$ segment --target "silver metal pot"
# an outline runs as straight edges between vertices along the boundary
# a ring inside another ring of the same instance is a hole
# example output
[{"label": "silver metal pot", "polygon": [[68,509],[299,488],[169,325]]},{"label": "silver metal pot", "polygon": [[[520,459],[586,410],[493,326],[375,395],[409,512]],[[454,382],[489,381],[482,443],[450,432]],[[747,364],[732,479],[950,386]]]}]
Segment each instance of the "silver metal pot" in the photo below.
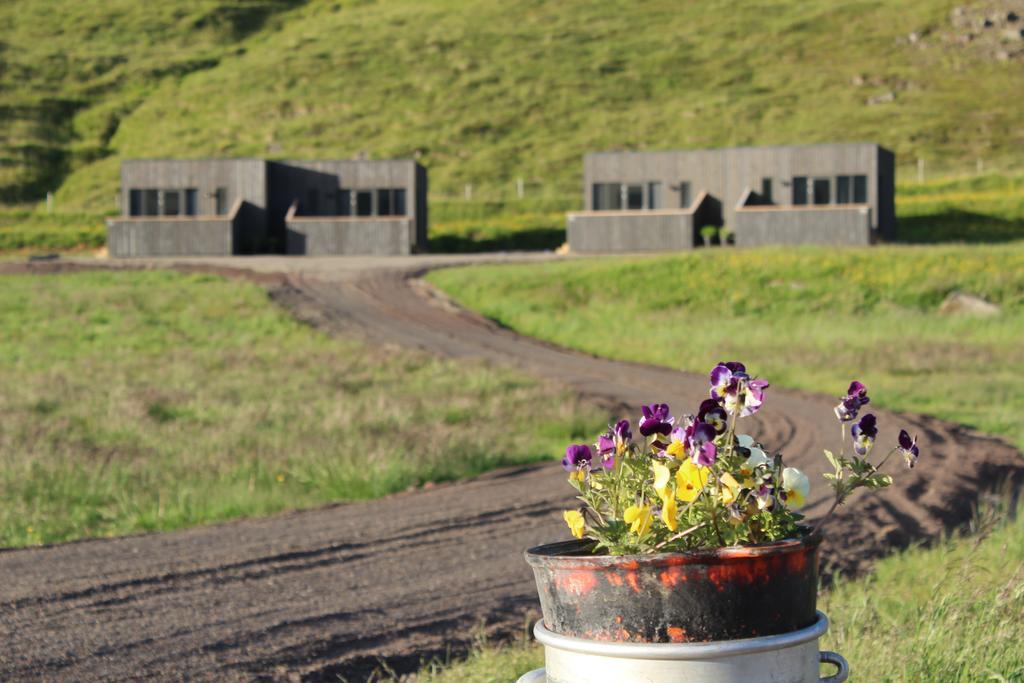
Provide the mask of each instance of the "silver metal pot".
[{"label": "silver metal pot", "polygon": [[[849,667],[844,658],[834,652],[818,651],[818,640],[828,627],[828,618],[819,611],[816,623],[804,629],[783,634],[753,638],[703,643],[619,643],[578,639],[551,633],[539,620],[534,628],[535,636],[545,647],[545,668],[525,674],[518,683],[804,683],[842,683],[849,676]],[[819,665],[822,661],[838,667],[836,674],[823,679],[819,678]]]}]

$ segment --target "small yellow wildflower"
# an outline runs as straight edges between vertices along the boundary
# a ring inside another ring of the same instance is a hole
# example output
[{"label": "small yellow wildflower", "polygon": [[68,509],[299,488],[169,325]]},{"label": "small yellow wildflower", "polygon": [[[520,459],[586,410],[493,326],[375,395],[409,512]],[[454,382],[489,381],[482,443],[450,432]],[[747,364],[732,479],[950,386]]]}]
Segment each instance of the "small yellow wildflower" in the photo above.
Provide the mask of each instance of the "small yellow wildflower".
[{"label": "small yellow wildflower", "polygon": [[644,535],[651,527],[653,517],[650,506],[646,505],[639,506],[634,504],[625,510],[623,516],[623,520],[627,523],[631,525],[631,532],[639,536]]},{"label": "small yellow wildflower", "polygon": [[278,474],[276,477],[276,481],[279,483],[283,483],[285,480],[285,475],[283,474]]},{"label": "small yellow wildflower", "polygon": [[577,510],[569,510],[563,512],[563,517],[569,528],[573,536],[578,539],[583,538],[585,525],[585,521],[583,515]]},{"label": "small yellow wildflower", "polygon": [[676,474],[676,482],[677,486],[676,495],[680,501],[689,503],[696,499],[706,484],[710,475],[709,469],[695,464],[687,458],[682,464]]}]

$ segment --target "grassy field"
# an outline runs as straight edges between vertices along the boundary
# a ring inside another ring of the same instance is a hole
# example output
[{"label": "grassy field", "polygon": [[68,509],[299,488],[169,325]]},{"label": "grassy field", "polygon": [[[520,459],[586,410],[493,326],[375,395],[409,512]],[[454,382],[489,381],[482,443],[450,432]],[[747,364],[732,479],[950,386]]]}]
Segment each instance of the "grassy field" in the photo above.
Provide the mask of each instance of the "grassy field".
[{"label": "grassy field", "polygon": [[298,323],[274,306],[260,287],[207,276],[186,276],[165,272],[0,277],[0,491],[0,546],[13,546],[178,527],[329,502],[375,497],[425,482],[468,476],[500,465],[554,457],[567,441],[595,432],[606,417],[551,386],[485,364],[444,361],[410,351],[371,347],[350,339],[328,337]]},{"label": "grassy field", "polygon": [[[823,595],[820,605],[832,622],[821,648],[838,651],[850,662],[853,682],[915,682],[1018,681],[1024,679],[1024,572],[1024,518],[1019,514],[1013,519],[992,510],[973,532],[926,549],[917,548],[880,561],[869,578],[839,583]],[[427,664],[416,678],[419,683],[508,683],[527,671],[543,666],[542,648],[523,641],[506,645],[481,644],[464,662]],[[824,667],[823,675],[832,674],[832,667]]]},{"label": "grassy field", "polygon": [[[853,376],[867,383],[877,404],[894,409],[932,414],[1002,436],[1024,448],[1024,424],[1020,419],[1024,387],[1017,379],[1024,369],[1024,242],[996,246],[907,246],[840,250],[816,248],[746,250],[718,249],[644,258],[604,258],[519,266],[494,266],[436,271],[428,278],[462,303],[520,332],[599,355],[660,364],[704,373],[718,361],[737,357],[778,386],[839,393]],[[936,310],[947,294],[956,289],[981,296],[1003,307],[998,316],[939,315]]]},{"label": "grassy field", "polygon": [[1019,60],[1000,61],[976,49],[983,40],[957,45],[949,16],[955,0],[870,0],[732,3],[716,0],[681,3],[506,2],[482,0],[470,8],[453,0],[207,0],[159,4],[122,0],[10,0],[0,5],[0,65],[0,199],[32,203],[53,189],[59,209],[103,213],[112,207],[119,158],[163,156],[349,157],[362,151],[375,158],[415,157],[428,166],[436,197],[461,197],[468,182],[476,198],[509,199],[523,177],[528,197],[578,196],[581,155],[587,150],[697,147],[871,139],[893,149],[906,168],[922,157],[932,170],[973,169],[978,158],[992,169],[1021,171],[1022,110],[1009,95],[1019,87]]}]

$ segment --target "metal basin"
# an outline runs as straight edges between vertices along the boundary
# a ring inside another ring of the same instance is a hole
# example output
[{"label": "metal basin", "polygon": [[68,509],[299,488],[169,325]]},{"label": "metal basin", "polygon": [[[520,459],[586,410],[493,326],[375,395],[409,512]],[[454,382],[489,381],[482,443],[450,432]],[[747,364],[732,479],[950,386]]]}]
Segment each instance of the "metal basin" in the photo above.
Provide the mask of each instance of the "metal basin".
[{"label": "metal basin", "polygon": [[[536,637],[545,647],[545,668],[527,674],[519,679],[519,683],[769,683],[840,683],[848,678],[849,670],[846,661],[836,653],[818,651],[818,640],[828,627],[827,617],[819,611],[816,622],[807,628],[783,634],[743,639],[702,643],[620,643],[579,639],[552,633],[539,620],[533,629]],[[836,674],[823,679],[819,677],[819,665],[823,661],[837,667]]]}]

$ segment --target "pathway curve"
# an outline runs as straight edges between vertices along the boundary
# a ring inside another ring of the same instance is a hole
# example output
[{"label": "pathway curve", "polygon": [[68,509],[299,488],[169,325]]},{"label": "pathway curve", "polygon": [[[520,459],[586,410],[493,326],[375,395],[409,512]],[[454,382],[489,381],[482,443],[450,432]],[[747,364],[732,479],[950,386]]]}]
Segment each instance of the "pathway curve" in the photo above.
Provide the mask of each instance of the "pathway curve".
[{"label": "pathway curve", "polygon": [[[566,536],[559,512],[572,499],[557,463],[501,470],[470,480],[369,501],[179,531],[0,552],[0,680],[92,681],[138,679],[241,680],[362,680],[383,661],[398,672],[416,670],[421,660],[466,645],[481,622],[499,636],[521,631],[536,603],[532,578],[522,558],[523,548]],[[522,337],[452,304],[417,277],[429,268],[474,260],[461,258],[357,259],[252,259],[159,262],[154,265],[221,272],[265,282],[274,299],[301,319],[333,331],[358,333],[377,343],[396,343],[451,357],[482,357],[557,381],[608,407],[611,413],[634,417],[640,403],[663,399],[679,409],[696,405],[706,392],[706,378],[655,367],[598,358]],[[966,520],[980,493],[1003,480],[1024,481],[1024,458],[1006,443],[933,418],[876,411],[883,426],[881,442],[893,442],[899,425],[921,436],[922,466],[901,474],[890,491],[862,496],[855,519],[840,513],[831,525],[827,561],[854,571],[895,546],[933,536]],[[754,432],[783,450],[790,462],[814,475],[822,471],[821,448],[833,443],[837,430],[831,411],[834,399],[772,387]],[[807,510],[812,518],[826,507],[824,486],[818,486]],[[29,270],[23,265],[3,264],[0,273]],[[50,264],[31,268],[45,273],[65,266]]]}]

